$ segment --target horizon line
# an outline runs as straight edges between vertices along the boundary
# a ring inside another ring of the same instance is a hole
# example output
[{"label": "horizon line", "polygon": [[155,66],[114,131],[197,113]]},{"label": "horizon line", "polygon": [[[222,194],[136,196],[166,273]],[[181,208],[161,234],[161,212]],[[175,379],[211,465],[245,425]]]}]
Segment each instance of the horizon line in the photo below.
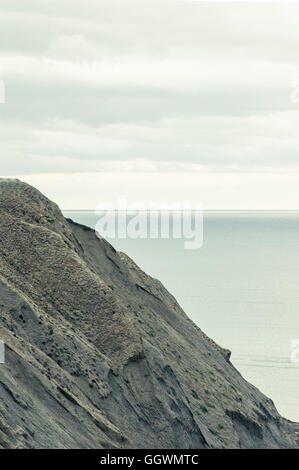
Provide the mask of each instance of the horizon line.
[{"label": "horizon line", "polygon": [[[147,212],[168,211],[179,212],[188,210],[192,210],[194,212],[200,210],[191,208],[189,209],[178,208],[176,209],[167,208],[149,209],[141,209],[135,208],[125,209],[121,210],[116,208],[110,209],[112,208],[101,208],[99,209],[61,209],[62,212],[91,212],[95,213],[98,211],[104,211],[133,212],[131,211]],[[202,209],[202,212],[299,212],[299,208],[295,209]]]}]

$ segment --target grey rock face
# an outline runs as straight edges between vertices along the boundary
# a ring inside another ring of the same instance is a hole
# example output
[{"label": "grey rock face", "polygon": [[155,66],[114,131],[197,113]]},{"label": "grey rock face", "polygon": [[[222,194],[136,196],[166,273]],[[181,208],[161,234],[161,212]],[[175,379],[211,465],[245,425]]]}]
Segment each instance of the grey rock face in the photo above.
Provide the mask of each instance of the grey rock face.
[{"label": "grey rock face", "polygon": [[160,282],[148,276],[125,254],[116,252],[110,244],[97,238],[93,230],[65,219],[57,206],[35,189],[19,181],[0,179],[0,339],[6,343],[6,364],[0,364],[0,448],[291,448],[296,446],[295,425],[281,417],[276,410],[273,402],[244,380],[230,362],[230,352],[219,347],[189,320],[174,298]]}]

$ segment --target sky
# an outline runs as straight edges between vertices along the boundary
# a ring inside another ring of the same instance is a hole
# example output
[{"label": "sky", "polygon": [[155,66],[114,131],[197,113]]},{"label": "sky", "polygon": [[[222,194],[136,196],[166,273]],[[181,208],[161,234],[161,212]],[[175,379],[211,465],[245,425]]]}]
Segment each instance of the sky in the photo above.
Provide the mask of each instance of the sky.
[{"label": "sky", "polygon": [[112,202],[125,195],[129,201],[201,203],[205,209],[299,209],[299,30],[298,26],[299,4],[288,2],[208,2],[181,0],[58,0],[2,0],[0,8],[0,79],[5,85],[5,103],[0,104],[0,176],[23,179],[35,186],[65,209],[93,209],[104,201]]}]

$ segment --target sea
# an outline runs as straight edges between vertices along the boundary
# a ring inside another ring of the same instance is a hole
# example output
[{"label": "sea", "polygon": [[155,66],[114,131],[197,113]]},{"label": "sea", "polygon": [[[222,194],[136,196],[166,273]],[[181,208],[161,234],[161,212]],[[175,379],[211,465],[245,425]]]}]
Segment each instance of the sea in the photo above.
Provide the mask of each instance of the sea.
[{"label": "sea", "polygon": [[[160,280],[176,298],[186,313],[203,331],[220,345],[231,350],[231,360],[245,378],[273,400],[279,412],[288,419],[299,422],[299,212],[287,211],[208,211],[203,214],[203,243],[201,248],[194,250],[186,250],[181,239],[109,239],[117,250],[125,252],[147,273]],[[64,215],[82,224],[95,228],[99,216],[92,211],[73,211],[64,211]]]}]

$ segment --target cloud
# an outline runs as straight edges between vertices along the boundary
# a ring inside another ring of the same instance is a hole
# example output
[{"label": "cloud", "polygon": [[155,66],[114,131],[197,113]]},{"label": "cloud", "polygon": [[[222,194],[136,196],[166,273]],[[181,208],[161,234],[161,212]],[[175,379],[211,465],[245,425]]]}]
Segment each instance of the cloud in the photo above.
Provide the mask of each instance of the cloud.
[{"label": "cloud", "polygon": [[[1,175],[43,175],[47,179],[56,174],[68,175],[68,182],[75,175],[88,173],[124,175],[146,175],[154,181],[157,175],[192,175],[213,174],[227,189],[227,180],[218,179],[219,174],[230,174],[233,182],[236,174],[287,174],[298,171],[298,134],[299,118],[298,107],[290,99],[292,82],[299,78],[298,54],[295,45],[299,40],[299,30],[297,26],[298,5],[264,4],[210,4],[203,2],[156,1],[152,2],[91,0],[82,5],[82,0],[42,1],[27,0],[25,8],[20,2],[3,0],[1,7],[0,56],[0,78],[6,83],[6,104],[0,106]],[[231,205],[237,204],[232,194]],[[212,176],[208,183],[214,188]],[[174,196],[176,185],[171,185]]]},{"label": "cloud", "polygon": [[25,173],[32,173],[33,170],[52,173],[56,170],[68,173],[90,170],[95,171],[114,171],[125,172],[129,171],[166,172],[194,171],[237,172],[262,170],[267,171],[287,171],[291,168],[297,171],[299,166],[298,115],[297,109],[273,114],[253,116],[204,116],[172,117],[153,122],[127,123],[106,123],[99,126],[92,126],[69,120],[50,119],[36,128],[30,124],[26,126],[21,123],[5,123],[0,128],[3,154],[11,155],[9,159],[3,159],[2,174]]},{"label": "cloud", "polygon": [[111,204],[117,207],[118,197],[125,196],[129,204],[133,205],[137,202],[146,204],[151,203],[160,204],[174,202],[192,205],[196,203],[202,204],[204,210],[230,209],[285,210],[298,210],[299,191],[298,182],[298,175],[293,172],[287,172],[282,174],[258,172],[233,174],[229,173],[216,173],[202,172],[201,174],[189,172],[173,173],[166,178],[164,173],[156,173],[153,180],[151,173],[135,172],[125,174],[112,172],[104,172],[100,173],[79,173],[70,175],[61,173],[50,174],[18,175],[21,179],[36,187],[49,197],[57,202],[64,209],[87,209],[94,210],[102,204]]}]

